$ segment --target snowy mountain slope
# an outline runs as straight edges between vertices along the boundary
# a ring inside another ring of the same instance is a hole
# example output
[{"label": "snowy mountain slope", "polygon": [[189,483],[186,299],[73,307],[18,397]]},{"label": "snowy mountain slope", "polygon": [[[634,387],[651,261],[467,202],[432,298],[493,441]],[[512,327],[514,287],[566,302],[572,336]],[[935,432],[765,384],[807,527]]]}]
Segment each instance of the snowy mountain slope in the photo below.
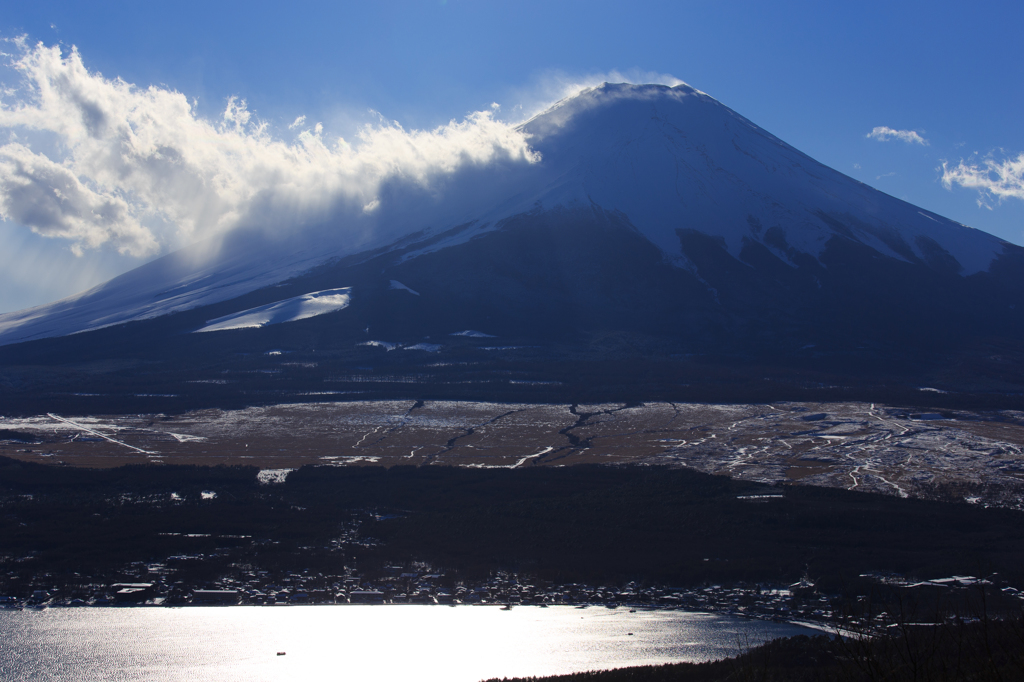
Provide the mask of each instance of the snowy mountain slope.
[{"label": "snowy mountain slope", "polygon": [[200,333],[264,327],[270,325],[294,322],[341,310],[349,306],[350,300],[351,288],[341,288],[309,293],[209,320],[206,325],[194,333]]},{"label": "snowy mountain slope", "polygon": [[507,217],[530,210],[539,203],[542,207],[595,205],[622,213],[672,260],[683,258],[675,230],[690,229],[724,240],[730,254],[738,258],[746,240],[761,242],[785,261],[795,252],[818,257],[832,237],[838,235],[866,244],[883,255],[902,260],[930,261],[943,252],[952,254],[962,275],[984,271],[1006,246],[1002,240],[895,199],[814,161],[703,93],[686,86],[605,84],[562,102],[522,126],[532,135],[531,144],[544,158],[513,200],[480,220],[491,228]]},{"label": "snowy mountain slope", "polygon": [[[992,271],[963,276],[949,262],[938,266],[891,257],[839,235],[830,240],[818,259],[794,252],[789,263],[758,241],[747,240],[736,259],[716,237],[679,229],[677,244],[690,267],[677,267],[625,214],[593,205],[534,210],[510,218],[471,239],[427,252],[413,244],[401,250],[383,253],[360,264],[339,263],[289,283],[300,291],[350,283],[358,294],[351,311],[352,326],[390,339],[435,338],[472,328],[520,343],[565,342],[581,348],[600,336],[621,335],[652,340],[669,354],[732,349],[737,352],[787,352],[809,346],[901,345],[951,342],[966,335],[1003,337],[1019,326],[1024,297],[1019,249],[1012,248],[992,263]],[[419,292],[419,297],[401,296],[386,285],[394,279]],[[419,250],[417,257],[407,258],[407,250]]]},{"label": "snowy mountain slope", "polygon": [[147,264],[82,293],[53,303],[11,313],[0,315],[0,342],[9,343],[74,333],[168,314],[239,296],[255,289],[270,285],[302,272],[323,260],[322,254],[290,254],[285,251],[279,259],[269,259],[251,249],[206,261],[202,252],[210,245],[201,243]]},{"label": "snowy mountain slope", "polygon": [[[820,286],[822,270],[855,251],[859,263],[872,254],[889,261],[966,279],[986,272],[1007,253],[1020,251],[999,239],[922,210],[870,188],[814,161],[761,129],[707,95],[686,86],[604,85],[566,100],[523,125],[541,162],[471,169],[452,176],[431,194],[398,185],[386,189],[374,214],[351,219],[352,224],[326,226],[275,236],[240,233],[217,245],[199,244],[152,262],[85,293],[52,304],[0,316],[0,344],[70,334],[230,301],[244,294],[283,282],[348,256],[348,263],[392,253],[398,264],[423,261],[458,268],[442,253],[522,224],[524,216],[569,215],[595,210],[654,244],[664,261],[685,273],[714,301],[752,268],[759,273],[748,285],[763,288],[763,277],[786,278],[779,265],[802,273],[798,288]],[[425,294],[429,287],[396,274],[391,278]],[[562,229],[550,217],[541,221],[548,230]],[[545,249],[542,231],[535,244],[521,247]],[[334,281],[320,288],[348,286],[350,281]],[[844,290],[858,288],[854,279],[840,286]],[[476,328],[470,319],[461,328]]]}]

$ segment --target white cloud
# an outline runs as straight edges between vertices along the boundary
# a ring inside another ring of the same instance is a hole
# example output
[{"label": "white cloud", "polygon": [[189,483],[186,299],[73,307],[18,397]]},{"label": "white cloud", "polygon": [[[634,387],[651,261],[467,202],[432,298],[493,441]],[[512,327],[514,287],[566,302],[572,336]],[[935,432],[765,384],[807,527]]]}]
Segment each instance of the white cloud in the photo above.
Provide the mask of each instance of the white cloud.
[{"label": "white cloud", "polygon": [[301,115],[296,118],[293,123],[288,126],[289,129],[294,129],[300,127],[304,123],[306,119],[306,115]]},{"label": "white cloud", "polygon": [[0,212],[5,218],[24,225],[30,225],[39,235],[69,239],[73,244],[73,250],[80,255],[82,248],[95,247],[107,241],[115,241],[120,252],[138,256],[152,253],[157,247],[153,234],[139,224],[128,203],[115,193],[95,191],[83,183],[65,166],[33,152],[23,144],[12,143],[0,147]]},{"label": "white cloud", "polygon": [[891,139],[897,139],[907,143],[914,143],[924,145],[929,145],[928,141],[917,132],[912,130],[898,130],[883,126],[877,126],[865,137],[882,141],[887,141]]},{"label": "white cloud", "polygon": [[[385,208],[388,200],[378,191],[399,181],[430,191],[460,169],[499,162],[530,163],[539,158],[529,147],[526,135],[494,117],[494,110],[477,112],[432,130],[407,130],[383,119],[362,127],[351,141],[327,136],[321,124],[299,132],[291,143],[275,138],[268,124],[249,111],[244,99],[230,97],[218,121],[200,118],[186,95],[160,86],[141,87],[88,70],[75,47],[63,55],[59,46],[29,45],[21,38],[5,65],[21,82],[0,88],[0,131],[10,141],[0,145],[0,218],[29,228],[41,235],[69,240],[78,251],[105,245],[135,256],[151,255],[242,226],[279,229],[363,214],[364,207]],[[300,115],[289,128],[302,127],[306,117]]]},{"label": "white cloud", "polygon": [[962,160],[954,168],[944,161],[942,165],[942,182],[948,190],[954,183],[964,187],[978,190],[980,195],[978,201],[979,206],[991,208],[990,200],[994,198],[1000,201],[1006,198],[1014,198],[1024,200],[1024,152],[1016,157],[998,161],[990,157],[979,163],[969,163]]}]

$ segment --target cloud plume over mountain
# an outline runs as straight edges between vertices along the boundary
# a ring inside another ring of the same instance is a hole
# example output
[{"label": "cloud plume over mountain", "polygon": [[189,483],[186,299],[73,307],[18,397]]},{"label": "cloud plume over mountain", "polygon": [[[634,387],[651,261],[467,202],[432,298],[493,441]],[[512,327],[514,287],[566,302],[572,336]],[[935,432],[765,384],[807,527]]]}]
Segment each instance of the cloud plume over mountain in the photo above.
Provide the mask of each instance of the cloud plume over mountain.
[{"label": "cloud plume over mountain", "polygon": [[0,217],[45,236],[68,240],[77,253],[104,245],[134,256],[149,256],[207,237],[224,234],[239,226],[270,229],[331,221],[344,226],[345,217],[364,218],[382,206],[381,188],[394,183],[409,183],[428,193],[440,191],[445,177],[461,170],[500,162],[526,165],[537,160],[524,133],[496,118],[493,111],[480,111],[432,130],[407,130],[385,119],[363,126],[352,140],[330,136],[319,123],[309,127],[301,116],[289,127],[298,131],[291,140],[281,139],[238,98],[229,98],[218,120],[205,120],[185,94],[161,86],[141,87],[89,70],[75,47],[62,54],[60,46],[30,45],[22,39],[9,42],[15,49],[6,66],[21,82],[4,88],[0,101],[0,129],[7,139],[0,147]]}]

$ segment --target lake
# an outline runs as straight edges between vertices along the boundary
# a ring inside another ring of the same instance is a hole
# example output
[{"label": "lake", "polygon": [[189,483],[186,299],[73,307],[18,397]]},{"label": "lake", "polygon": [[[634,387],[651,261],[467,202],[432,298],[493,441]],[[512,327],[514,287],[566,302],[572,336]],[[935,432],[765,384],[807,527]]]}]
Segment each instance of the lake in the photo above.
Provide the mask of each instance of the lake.
[{"label": "lake", "polygon": [[339,680],[473,682],[493,677],[549,675],[654,663],[713,660],[734,655],[739,649],[775,638],[810,632],[797,626],[711,614],[669,610],[645,610],[519,606],[507,611],[495,606],[344,605],[340,606],[253,606],[166,608],[67,608],[0,610],[0,680],[112,681],[265,682]]}]

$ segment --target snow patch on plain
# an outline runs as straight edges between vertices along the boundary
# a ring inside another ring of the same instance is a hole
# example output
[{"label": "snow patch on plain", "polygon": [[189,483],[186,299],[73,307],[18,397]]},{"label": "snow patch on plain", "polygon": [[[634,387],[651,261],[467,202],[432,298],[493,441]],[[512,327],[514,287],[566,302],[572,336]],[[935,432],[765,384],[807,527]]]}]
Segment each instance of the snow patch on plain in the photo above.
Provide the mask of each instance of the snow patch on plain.
[{"label": "snow patch on plain", "polygon": [[257,477],[258,483],[263,485],[278,484],[284,483],[289,473],[296,469],[290,468],[282,468],[280,469],[263,469],[258,472]]},{"label": "snow patch on plain", "polygon": [[351,287],[314,292],[235,313],[208,321],[205,327],[198,329],[195,333],[262,327],[270,325],[296,321],[325,314],[346,308],[351,301]]},{"label": "snow patch on plain", "polygon": [[460,336],[476,338],[496,338],[496,336],[473,330],[466,330],[464,331],[458,332],[450,334],[452,336]]},{"label": "snow patch on plain", "polygon": [[404,347],[404,350],[420,350],[430,352],[437,352],[443,347],[438,344],[421,343]]},{"label": "snow patch on plain", "polygon": [[362,342],[355,345],[360,346],[366,346],[383,348],[387,351],[393,350],[399,347],[398,343],[375,340],[369,340],[371,341]]},{"label": "snow patch on plain", "polygon": [[205,442],[207,439],[206,437],[193,435],[170,432],[165,432],[173,438],[180,443]]},{"label": "snow patch on plain", "polygon": [[420,297],[420,293],[408,287],[400,282],[396,280],[390,280],[390,284],[389,289],[394,290],[403,290]]}]

